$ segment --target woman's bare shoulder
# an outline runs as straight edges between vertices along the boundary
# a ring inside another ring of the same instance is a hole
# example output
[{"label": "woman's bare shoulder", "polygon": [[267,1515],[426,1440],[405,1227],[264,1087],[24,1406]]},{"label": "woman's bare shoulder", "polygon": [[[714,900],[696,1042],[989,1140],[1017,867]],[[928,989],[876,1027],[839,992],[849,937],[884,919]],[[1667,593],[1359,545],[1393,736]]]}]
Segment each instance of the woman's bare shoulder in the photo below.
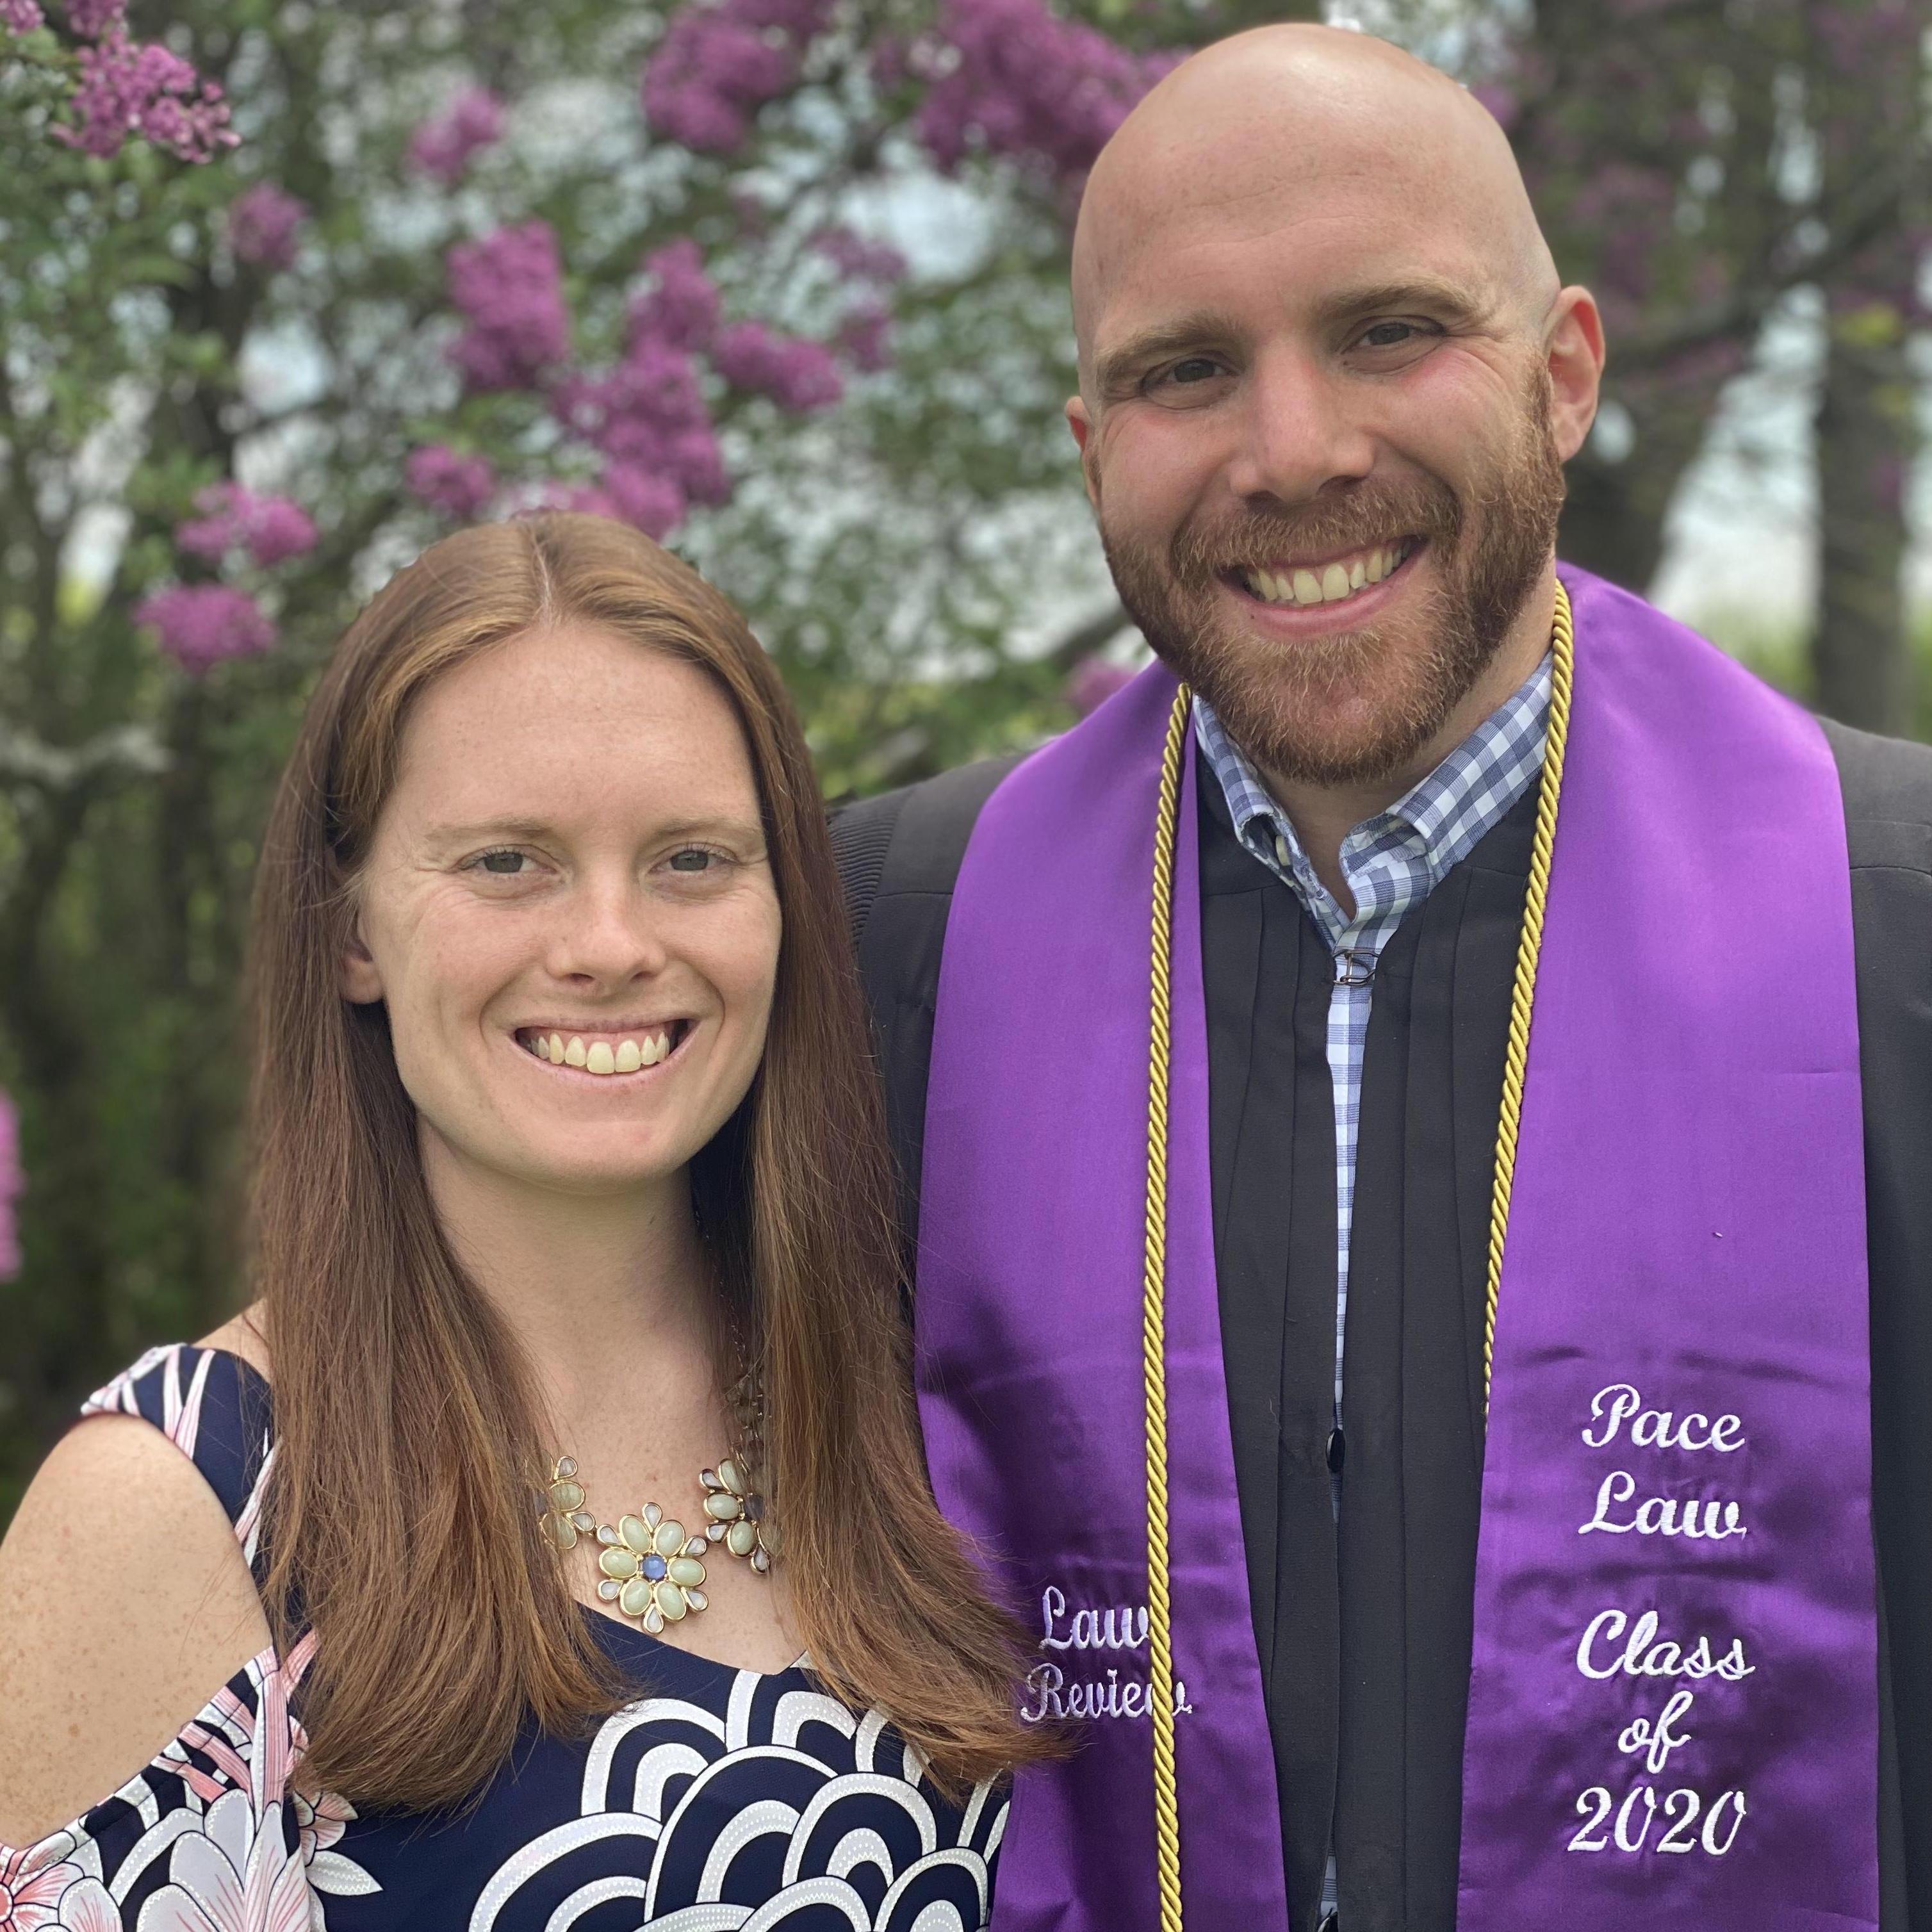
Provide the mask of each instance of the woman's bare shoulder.
[{"label": "woman's bare shoulder", "polygon": [[197,1347],[220,1349],[243,1358],[266,1379],[270,1378],[270,1360],[261,1305],[258,1303],[251,1305],[200,1340]]},{"label": "woman's bare shoulder", "polygon": [[0,1546],[0,1842],[23,1846],[76,1819],[146,1767],[247,1661],[268,1647],[269,1636],[256,1588],[223,1504],[188,1456],[157,1427],[134,1415],[100,1414],[79,1423],[54,1450],[34,1479]]}]

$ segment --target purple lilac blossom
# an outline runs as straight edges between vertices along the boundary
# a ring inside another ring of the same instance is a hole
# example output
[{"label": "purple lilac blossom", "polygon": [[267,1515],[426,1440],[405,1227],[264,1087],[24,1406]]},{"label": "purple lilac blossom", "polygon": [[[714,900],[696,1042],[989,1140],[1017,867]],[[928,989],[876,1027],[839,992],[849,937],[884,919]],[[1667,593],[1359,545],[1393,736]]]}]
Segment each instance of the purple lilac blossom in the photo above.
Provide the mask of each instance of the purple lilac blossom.
[{"label": "purple lilac blossom", "polygon": [[602,377],[577,373],[558,382],[553,393],[553,406],[560,422],[616,465],[662,478],[686,500],[714,504],[728,500],[731,488],[692,361],[683,351],[650,335],[634,338],[623,359]]},{"label": "purple lilac blossom", "polygon": [[184,161],[202,162],[239,140],[229,125],[230,110],[218,84],[203,81],[189,63],[160,44],[133,43],[118,26],[109,28],[98,43],[78,50],[80,76],[70,100],[74,124],[54,128],[55,139],[100,158],[116,155],[130,136],[136,134]]},{"label": "purple lilac blossom", "polygon": [[16,36],[31,33],[44,24],[45,16],[37,0],[0,0],[0,24]]},{"label": "purple lilac blossom", "polygon": [[474,390],[500,390],[529,388],[545,368],[566,357],[570,328],[563,298],[560,263],[555,233],[548,224],[536,219],[518,226],[500,227],[476,241],[452,247],[446,260],[451,298],[471,325],[448,351]]},{"label": "purple lilac blossom", "polygon": [[730,500],[733,487],[716,435],[708,422],[678,431],[668,440],[664,457],[664,470],[676,482],[688,500],[716,507]]},{"label": "purple lilac blossom", "polygon": [[656,286],[634,299],[628,314],[633,337],[650,336],[679,350],[701,350],[710,342],[718,324],[720,293],[705,271],[698,244],[687,238],[675,242],[647,254],[640,266],[655,278]]},{"label": "purple lilac blossom", "polygon": [[606,467],[602,486],[615,514],[660,542],[683,520],[686,512],[685,497],[675,483],[664,476],[626,464],[614,463]]},{"label": "purple lilac blossom", "polygon": [[812,238],[811,246],[853,279],[890,286],[904,280],[909,266],[902,252],[890,244],[871,241],[841,224],[820,230]]},{"label": "purple lilac blossom", "polygon": [[272,182],[261,180],[248,187],[230,206],[227,214],[227,233],[230,245],[238,260],[277,268],[286,268],[293,262],[296,250],[296,232],[309,216],[308,206]]},{"label": "purple lilac blossom", "polygon": [[943,0],[938,28],[939,46],[926,46],[914,64],[931,82],[915,123],[920,136],[942,169],[954,169],[973,151],[1042,161],[1058,181],[1077,186],[1129,111],[1152,85],[1185,56],[1179,50],[1142,56],[1092,28],[1055,17],[1037,0]]},{"label": "purple lilac blossom", "polygon": [[405,479],[411,490],[432,507],[457,521],[468,520],[478,515],[496,490],[497,481],[492,464],[481,454],[464,454],[440,443],[412,450],[405,462]]},{"label": "purple lilac blossom", "polygon": [[0,1280],[11,1279],[20,1273],[22,1261],[14,1204],[25,1191],[25,1174],[21,1163],[17,1110],[9,1096],[0,1090]]},{"label": "purple lilac blossom", "polygon": [[310,552],[318,541],[318,531],[310,514],[288,498],[274,496],[256,500],[247,520],[243,539],[256,564],[266,568]]},{"label": "purple lilac blossom", "polygon": [[742,145],[756,110],[796,84],[806,46],[824,28],[831,10],[831,0],[723,0],[722,4],[687,7],[677,13],[644,69],[641,104],[656,134],[701,152],[726,152]]},{"label": "purple lilac blossom", "polygon": [[290,499],[277,496],[257,496],[238,484],[224,482],[199,491],[194,501],[201,516],[178,525],[175,533],[176,546],[184,553],[209,562],[218,562],[237,546],[244,548],[256,564],[266,568],[311,550],[319,538],[316,526],[308,514]]},{"label": "purple lilac blossom", "polygon": [[843,394],[843,381],[830,351],[821,343],[779,335],[759,322],[747,320],[730,325],[720,332],[711,358],[716,370],[735,386],[768,396],[788,410],[804,412],[837,402]]},{"label": "purple lilac blossom", "polygon": [[837,337],[838,346],[855,368],[864,373],[876,374],[891,366],[894,357],[892,339],[892,317],[886,306],[875,299],[868,299],[856,304],[842,320]]},{"label": "purple lilac blossom", "polygon": [[77,38],[98,40],[112,28],[124,26],[128,0],[67,0],[66,11],[69,28]]},{"label": "purple lilac blossom", "polygon": [[1062,689],[1064,699],[1078,716],[1084,718],[1133,680],[1134,672],[1094,654],[1078,660],[1066,678]]},{"label": "purple lilac blossom", "polygon": [[501,103],[488,90],[472,86],[460,91],[441,112],[424,122],[412,134],[407,150],[409,162],[419,172],[430,175],[446,187],[452,187],[461,178],[476,154],[498,142],[504,131],[505,113]]},{"label": "purple lilac blossom", "polygon": [[191,674],[199,675],[222,659],[259,655],[271,648],[275,640],[274,627],[253,597],[230,586],[214,584],[172,586],[151,593],[135,608],[135,621],[155,631],[161,649]]}]

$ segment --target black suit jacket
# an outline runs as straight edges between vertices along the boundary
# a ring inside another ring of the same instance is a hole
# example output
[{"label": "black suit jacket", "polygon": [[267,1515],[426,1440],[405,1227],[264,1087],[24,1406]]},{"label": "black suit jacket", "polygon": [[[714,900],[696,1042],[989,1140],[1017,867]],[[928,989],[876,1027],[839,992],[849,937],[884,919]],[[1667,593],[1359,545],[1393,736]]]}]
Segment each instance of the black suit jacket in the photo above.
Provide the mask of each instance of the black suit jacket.
[{"label": "black suit jacket", "polygon": [[[1235,840],[1217,784],[1204,776],[1200,794],[1202,944],[1208,1006],[1214,1217],[1233,1442],[1252,1603],[1280,1790],[1292,1918],[1312,1926],[1330,1844],[1337,1856],[1347,1932],[1448,1932],[1455,1924],[1462,1740],[1469,1665],[1482,1442],[1481,1350],[1488,1216],[1510,985],[1528,866],[1533,790],[1408,916],[1381,956],[1364,1064],[1346,1337],[1348,1443],[1339,1522],[1329,1486],[1335,1273],[1333,1120],[1324,1034],[1331,962],[1296,896]],[[1883,1932],[1932,1932],[1932,749],[1826,726],[1845,797],[1852,880],[1865,1117],[1873,1342],[1875,1515],[1881,1589],[1881,1862]],[[934,1010],[952,889],[977,812],[1012,760],[979,764],[844,809],[833,822],[884,1073],[908,1234],[914,1228]]]}]

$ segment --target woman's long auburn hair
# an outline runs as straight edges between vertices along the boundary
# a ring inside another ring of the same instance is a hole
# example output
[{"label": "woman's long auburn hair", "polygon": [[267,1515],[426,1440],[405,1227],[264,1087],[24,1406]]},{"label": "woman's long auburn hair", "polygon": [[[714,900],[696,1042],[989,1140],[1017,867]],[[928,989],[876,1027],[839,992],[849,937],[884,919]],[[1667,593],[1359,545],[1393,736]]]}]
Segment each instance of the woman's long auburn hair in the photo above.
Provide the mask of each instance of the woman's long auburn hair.
[{"label": "woman's long auburn hair", "polygon": [[568,622],[595,626],[703,668],[734,706],[757,776],[783,926],[766,1048],[752,1090],[692,1171],[721,1286],[758,1354],[767,1406],[765,1462],[794,1616],[819,1679],[851,1706],[881,1707],[949,1786],[974,1782],[1054,1748],[1016,1716],[1021,1640],[932,1502],[916,1432],[882,1111],[820,795],[802,732],[776,673],[735,609],[686,566],[632,529],[594,517],[556,514],[472,528],[438,542],[379,593],[344,635],[308,707],[270,817],[254,906],[255,1264],[274,1382],[277,1440],[265,1510],[266,1598],[279,1642],[312,1627],[317,1646],[303,1696],[308,1779],[357,1803],[425,1811],[461,1805],[508,1757],[522,1725],[578,1733],[634,1694],[599,1648],[537,1520],[544,1445],[526,1364],[440,1231],[418,1159],[416,1114],[397,1073],[384,1008],[350,1003],[339,982],[358,875],[392,784],[412,702],[434,677],[514,636]]}]

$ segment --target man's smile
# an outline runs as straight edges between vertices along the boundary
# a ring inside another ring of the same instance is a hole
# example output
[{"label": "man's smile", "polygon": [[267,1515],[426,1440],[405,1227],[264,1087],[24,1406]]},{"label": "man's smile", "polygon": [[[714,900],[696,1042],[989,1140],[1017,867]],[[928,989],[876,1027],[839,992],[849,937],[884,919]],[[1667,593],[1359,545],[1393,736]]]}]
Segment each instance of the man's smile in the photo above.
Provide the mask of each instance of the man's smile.
[{"label": "man's smile", "polygon": [[1310,561],[1279,562],[1266,567],[1237,567],[1220,572],[1220,579],[1252,614],[1264,614],[1267,628],[1303,634],[1323,633],[1367,617],[1391,598],[1428,544],[1422,537],[1411,537]]},{"label": "man's smile", "polygon": [[1244,568],[1232,573],[1254,598],[1266,602],[1308,606],[1346,601],[1394,574],[1422,542],[1421,538],[1412,536],[1314,560],[1274,562],[1266,568]]}]

